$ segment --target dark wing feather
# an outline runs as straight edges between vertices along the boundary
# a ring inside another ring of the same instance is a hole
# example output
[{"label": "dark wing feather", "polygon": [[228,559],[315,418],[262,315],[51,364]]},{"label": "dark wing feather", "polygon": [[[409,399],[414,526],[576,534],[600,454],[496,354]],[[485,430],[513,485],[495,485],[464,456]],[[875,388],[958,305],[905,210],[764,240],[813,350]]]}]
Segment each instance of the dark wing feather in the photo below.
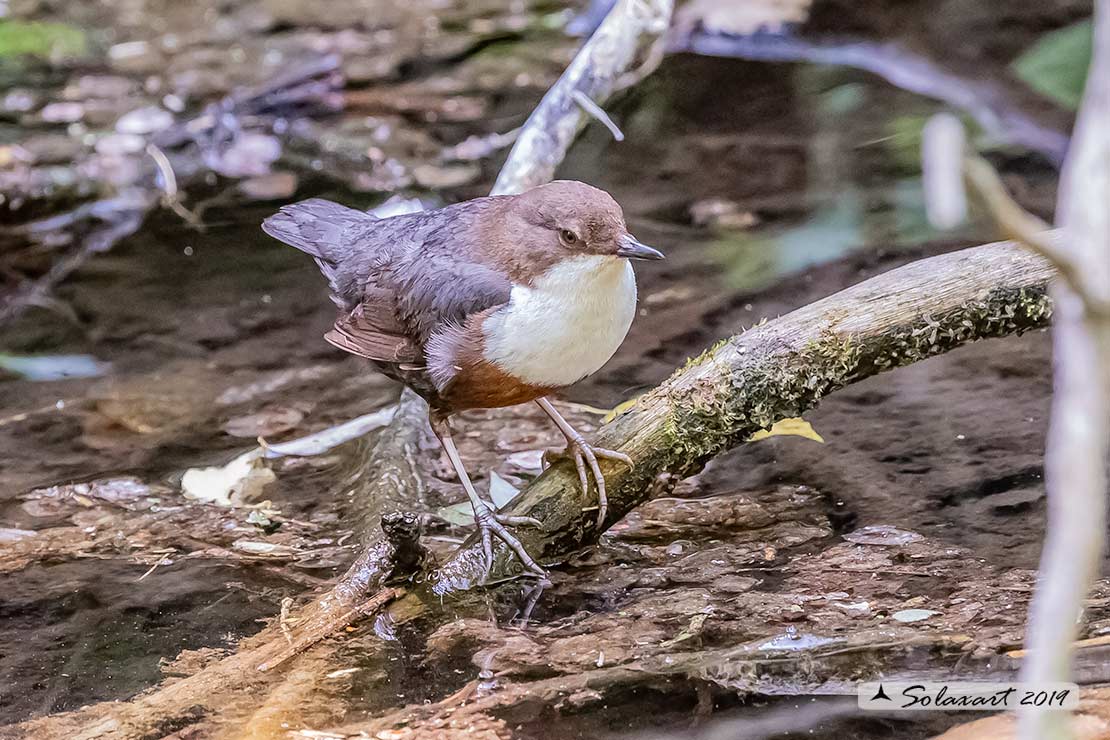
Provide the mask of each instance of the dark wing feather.
[{"label": "dark wing feather", "polygon": [[338,319],[331,330],[325,334],[325,339],[335,346],[348,352],[373,360],[394,363],[411,363],[419,360],[421,355],[420,348],[410,339],[402,334],[392,333],[384,329],[366,315],[363,306],[359,306],[351,313]]},{"label": "dark wing feather", "polygon": [[481,265],[425,256],[389,274],[401,272],[399,284],[390,289],[382,289],[370,280],[362,302],[353,311],[337,320],[333,328],[325,337],[330,343],[347,351],[374,360],[393,363],[419,363],[425,361],[424,347],[435,332],[447,327],[461,327],[471,315],[508,302],[512,286],[506,277]]}]

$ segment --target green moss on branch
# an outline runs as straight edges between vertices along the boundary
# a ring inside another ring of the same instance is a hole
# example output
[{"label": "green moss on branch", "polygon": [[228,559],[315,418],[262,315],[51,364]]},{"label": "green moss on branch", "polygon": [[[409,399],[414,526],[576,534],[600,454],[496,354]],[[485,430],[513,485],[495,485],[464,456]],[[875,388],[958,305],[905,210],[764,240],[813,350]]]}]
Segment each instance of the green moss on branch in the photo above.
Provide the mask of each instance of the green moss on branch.
[{"label": "green moss on branch", "polygon": [[692,367],[715,367],[718,373],[681,386],[669,399],[672,410],[664,426],[669,466],[686,475],[700,468],[705,461],[784,418],[798,416],[817,405],[822,397],[855,381],[886,370],[918,362],[975,340],[1021,333],[1049,322],[1052,304],[1043,287],[1012,290],[998,289],[982,300],[968,301],[956,309],[934,317],[924,314],[914,321],[866,336],[830,332],[795,351],[743,360],[743,343],[752,339],[750,333],[735,337],[677,373],[685,373]]}]

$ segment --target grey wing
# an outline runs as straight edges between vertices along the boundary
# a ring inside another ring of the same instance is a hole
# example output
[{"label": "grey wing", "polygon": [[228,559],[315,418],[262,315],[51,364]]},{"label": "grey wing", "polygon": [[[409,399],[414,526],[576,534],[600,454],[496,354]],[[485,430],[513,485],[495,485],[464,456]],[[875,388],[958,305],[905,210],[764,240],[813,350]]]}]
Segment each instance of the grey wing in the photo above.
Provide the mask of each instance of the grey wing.
[{"label": "grey wing", "polygon": [[469,317],[510,301],[511,284],[506,277],[482,265],[438,257],[417,257],[407,265],[391,273],[392,284],[387,287],[372,283],[368,285],[364,300],[352,311],[338,320],[325,338],[333,344],[347,351],[375,360],[393,363],[426,363],[425,347],[435,334],[460,329]]},{"label": "grey wing", "polygon": [[510,300],[512,284],[506,276],[481,264],[459,261],[440,256],[420,259],[414,269],[403,277],[404,287],[400,294],[399,306],[401,314],[413,333],[423,343],[437,330],[446,325],[462,326],[469,316],[506,303]]}]

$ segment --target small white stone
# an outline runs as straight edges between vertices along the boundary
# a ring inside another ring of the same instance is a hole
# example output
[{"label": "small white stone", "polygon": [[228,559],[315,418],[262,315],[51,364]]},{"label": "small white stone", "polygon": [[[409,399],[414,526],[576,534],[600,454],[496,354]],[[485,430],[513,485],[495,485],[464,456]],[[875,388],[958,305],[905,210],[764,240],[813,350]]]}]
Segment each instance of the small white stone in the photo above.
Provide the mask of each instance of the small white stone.
[{"label": "small white stone", "polygon": [[153,106],[140,108],[123,115],[117,120],[115,128],[118,133],[144,135],[164,130],[170,127],[174,120],[172,114],[161,108]]},{"label": "small white stone", "polygon": [[43,120],[52,123],[72,123],[81,120],[84,115],[84,107],[81,103],[75,102],[55,102],[47,105],[41,110],[40,114]]},{"label": "small white stone", "polygon": [[142,151],[145,146],[145,140],[137,134],[126,134],[118,133],[100,137],[95,144],[95,150],[100,154],[112,156],[118,156],[136,153]]},{"label": "small white stone", "polygon": [[149,44],[145,41],[131,41],[113,45],[108,52],[109,58],[113,60],[120,60],[137,57],[146,54],[149,50]]}]

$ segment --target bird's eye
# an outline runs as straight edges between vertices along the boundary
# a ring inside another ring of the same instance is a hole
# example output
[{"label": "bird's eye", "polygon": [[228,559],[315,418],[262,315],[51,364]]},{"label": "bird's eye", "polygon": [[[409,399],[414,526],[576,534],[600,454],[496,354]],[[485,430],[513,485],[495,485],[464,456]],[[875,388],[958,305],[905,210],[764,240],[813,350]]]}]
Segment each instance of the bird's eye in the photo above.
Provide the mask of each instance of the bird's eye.
[{"label": "bird's eye", "polygon": [[560,239],[564,245],[570,246],[576,244],[578,241],[578,237],[573,231],[566,229],[561,229],[559,232]]}]

